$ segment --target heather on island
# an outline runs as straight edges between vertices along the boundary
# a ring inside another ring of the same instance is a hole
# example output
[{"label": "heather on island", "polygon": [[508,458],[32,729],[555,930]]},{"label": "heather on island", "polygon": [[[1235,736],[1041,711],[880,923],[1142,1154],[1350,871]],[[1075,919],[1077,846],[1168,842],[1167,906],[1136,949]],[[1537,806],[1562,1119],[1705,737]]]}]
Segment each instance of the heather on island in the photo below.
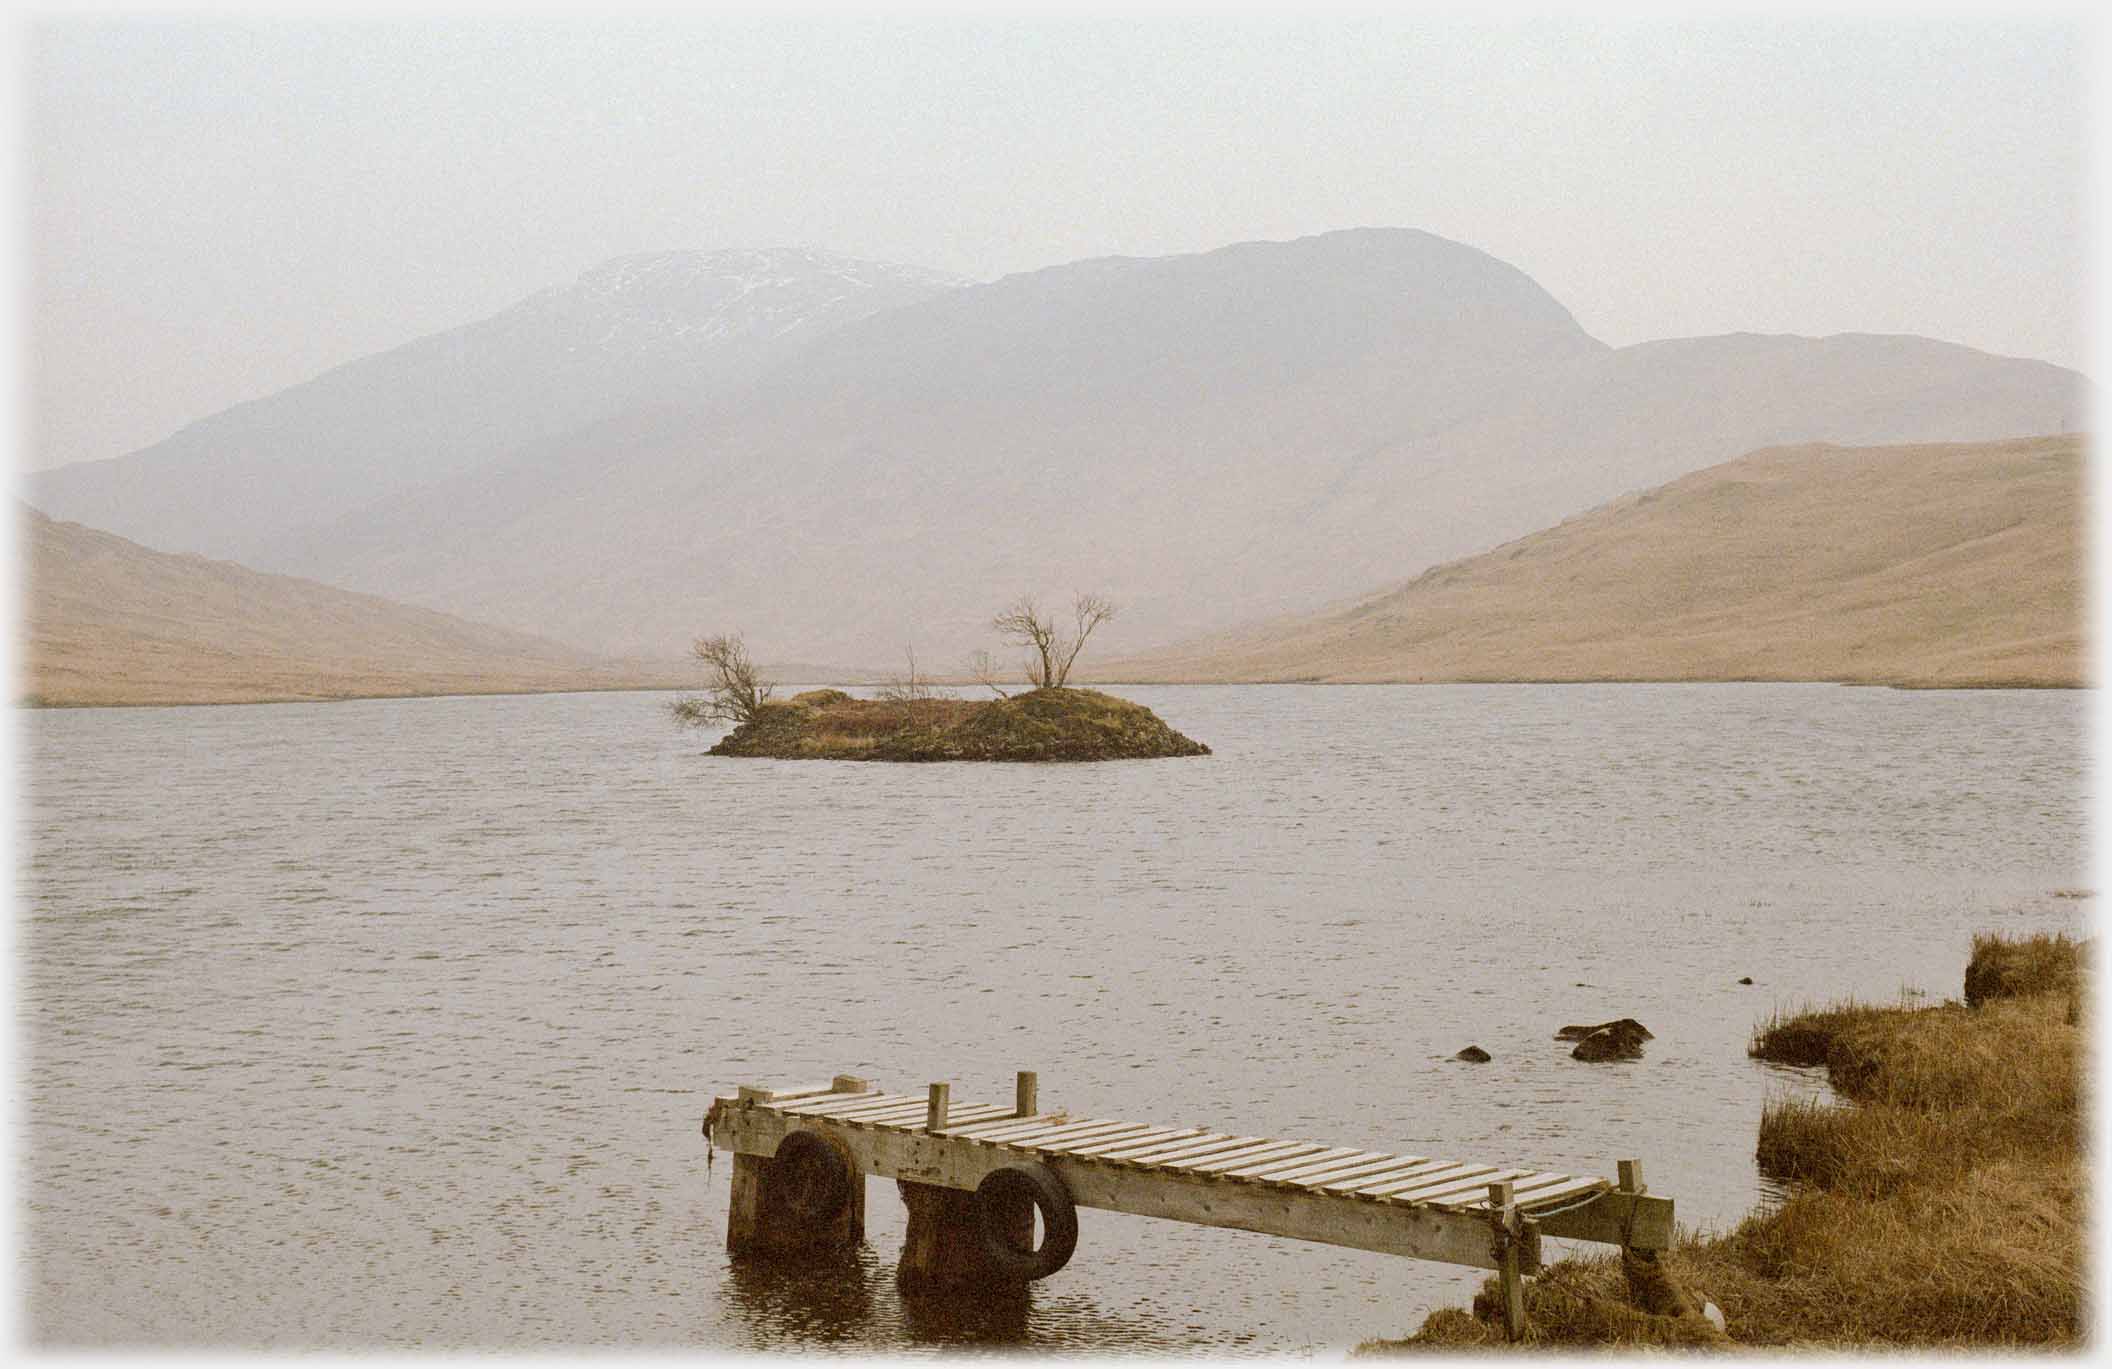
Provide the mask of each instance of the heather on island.
[{"label": "heather on island", "polygon": [[733,724],[733,729],[709,750],[712,755],[785,759],[1070,762],[1208,755],[1210,748],[1174,730],[1147,707],[1103,693],[1067,685],[1073,666],[1094,629],[1115,615],[1115,604],[1098,594],[1079,594],[1067,625],[1024,596],[992,619],[992,626],[1009,642],[1025,649],[1020,673],[1029,689],[1012,693],[989,652],[978,652],[967,669],[995,697],[973,700],[948,696],[918,674],[912,654],[908,675],[882,687],[877,698],[859,699],[840,689],[810,690],[780,701],[738,634],[699,638],[692,650],[707,672],[704,694],[678,700],[671,708],[677,721],[687,725]]}]

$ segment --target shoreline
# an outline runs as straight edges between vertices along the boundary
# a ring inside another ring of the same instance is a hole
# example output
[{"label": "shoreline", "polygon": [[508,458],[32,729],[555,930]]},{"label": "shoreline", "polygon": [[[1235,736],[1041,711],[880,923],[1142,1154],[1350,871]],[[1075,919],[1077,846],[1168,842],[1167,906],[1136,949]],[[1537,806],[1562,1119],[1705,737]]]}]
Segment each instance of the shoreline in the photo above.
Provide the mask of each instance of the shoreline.
[{"label": "shoreline", "polygon": [[[1811,685],[1924,692],[2046,692],[2094,690],[2096,682],[2056,682],[2025,680],[1971,683],[1837,679],[1667,679],[1611,677],[1584,679],[1334,680],[1199,680],[1094,679],[1087,686],[1214,688],[1261,687],[1335,688],[1483,686],[1636,686]],[[388,690],[307,694],[260,693],[238,697],[121,700],[50,698],[30,691],[17,697],[11,706],[19,712],[147,708],[222,707],[292,704],[326,704],[378,700],[537,696],[554,694],[680,692],[695,688],[692,680],[675,683],[645,682],[599,684],[497,685],[489,688]],[[815,684],[816,688],[874,688],[886,682],[877,680]],[[942,687],[968,687],[955,682],[938,681]]]},{"label": "shoreline", "polygon": [[[2089,943],[2061,936],[1976,936],[1960,999],[1924,1006],[1839,1003],[1776,1016],[1758,1025],[1747,1053],[1755,1059],[1825,1069],[1840,1101],[1770,1100],[1757,1123],[1756,1157],[1764,1173],[1793,1185],[1783,1203],[1754,1211],[1727,1234],[1683,1236],[1661,1261],[1626,1253],[1561,1259],[1527,1285],[1527,1339],[1515,1348],[1719,1347],[1861,1352],[1914,1349],[2076,1349],[2083,1346],[2090,1294],[2082,1266],[2088,1245],[2088,1113],[2082,1102],[2090,1029]],[[1352,1353],[1374,1355],[1509,1348],[1493,1279],[1464,1308],[1439,1309],[1404,1339],[1366,1341]]]}]

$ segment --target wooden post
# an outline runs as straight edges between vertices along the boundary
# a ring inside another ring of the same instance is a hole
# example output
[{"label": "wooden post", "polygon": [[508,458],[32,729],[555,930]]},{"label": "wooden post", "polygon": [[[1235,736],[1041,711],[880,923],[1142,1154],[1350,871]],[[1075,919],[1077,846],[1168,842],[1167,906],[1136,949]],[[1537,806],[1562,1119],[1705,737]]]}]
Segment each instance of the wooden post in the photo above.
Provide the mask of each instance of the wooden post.
[{"label": "wooden post", "polygon": [[1618,1182],[1618,1191],[1640,1195],[1647,1193],[1647,1185],[1643,1182],[1641,1161],[1635,1159],[1622,1159],[1617,1162]]},{"label": "wooden post", "polygon": [[831,1088],[834,1093],[864,1093],[870,1090],[870,1082],[862,1077],[847,1075],[837,1075],[832,1079]]},{"label": "wooden post", "polygon": [[[733,1158],[727,1233],[727,1250],[734,1256],[792,1256],[854,1249],[865,1236],[865,1177],[844,1141],[831,1133],[816,1132],[848,1171],[846,1199],[839,1209],[818,1219],[802,1208],[801,1176],[785,1173],[776,1158],[737,1152]],[[770,1102],[776,1095],[772,1088],[744,1084],[737,1090],[740,1103]]]},{"label": "wooden post", "polygon": [[926,1129],[927,1133],[935,1133],[944,1129],[947,1122],[950,1094],[950,1083],[934,1083],[928,1086]]},{"label": "wooden post", "polygon": [[1488,1185],[1489,1201],[1499,1252],[1499,1280],[1503,1303],[1504,1322],[1507,1339],[1514,1342],[1522,1339],[1525,1327],[1525,1311],[1520,1264],[1521,1233],[1511,1181],[1503,1181]]},{"label": "wooden post", "polygon": [[1038,1110],[1038,1074],[1030,1071],[1019,1071],[1016,1080],[1016,1093],[1015,1116],[1023,1118],[1034,1116]]},{"label": "wooden post", "polygon": [[[917,1292],[993,1294],[1017,1293],[1025,1284],[994,1269],[983,1247],[973,1192],[899,1179],[897,1185],[909,1215],[897,1271],[901,1285]],[[1011,1219],[1019,1222],[1010,1235],[1021,1245],[1031,1244],[1035,1211],[1029,1202]]]}]

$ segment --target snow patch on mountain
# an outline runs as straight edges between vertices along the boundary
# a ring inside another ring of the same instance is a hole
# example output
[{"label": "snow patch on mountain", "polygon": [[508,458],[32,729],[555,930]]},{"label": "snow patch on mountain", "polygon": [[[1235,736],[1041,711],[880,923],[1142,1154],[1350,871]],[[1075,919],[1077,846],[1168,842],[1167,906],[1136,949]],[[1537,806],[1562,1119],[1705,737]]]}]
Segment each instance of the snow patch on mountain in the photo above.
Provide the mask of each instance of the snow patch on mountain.
[{"label": "snow patch on mountain", "polygon": [[742,340],[787,338],[800,331],[813,335],[932,294],[973,284],[965,278],[912,266],[864,261],[810,248],[650,252],[614,258],[583,273],[575,282],[540,291],[500,317],[511,326],[561,327],[568,346],[639,355],[672,355]]}]

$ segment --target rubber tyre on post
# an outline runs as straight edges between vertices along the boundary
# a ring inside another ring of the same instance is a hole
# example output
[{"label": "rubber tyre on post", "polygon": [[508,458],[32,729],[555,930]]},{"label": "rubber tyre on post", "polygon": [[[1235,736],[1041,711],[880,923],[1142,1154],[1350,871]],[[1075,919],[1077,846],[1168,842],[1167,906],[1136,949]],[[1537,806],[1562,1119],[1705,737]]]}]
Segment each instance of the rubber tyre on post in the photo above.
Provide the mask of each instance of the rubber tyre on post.
[{"label": "rubber tyre on post", "polygon": [[816,1132],[796,1131],[783,1137],[771,1161],[771,1178],[793,1212],[801,1219],[817,1223],[832,1219],[842,1211],[850,1199],[852,1174],[850,1157],[842,1147]]},{"label": "rubber tyre on post", "polygon": [[[1001,1274],[1024,1281],[1040,1279],[1060,1270],[1074,1254],[1078,1235],[1076,1207],[1063,1183],[1049,1168],[1035,1162],[998,1167],[983,1178],[975,1192],[974,1206],[981,1243],[990,1262]],[[1023,1199],[1031,1202],[1041,1215],[1045,1238],[1039,1249],[1025,1249],[1013,1241],[1007,1226],[1018,1210],[1016,1204]]]}]

